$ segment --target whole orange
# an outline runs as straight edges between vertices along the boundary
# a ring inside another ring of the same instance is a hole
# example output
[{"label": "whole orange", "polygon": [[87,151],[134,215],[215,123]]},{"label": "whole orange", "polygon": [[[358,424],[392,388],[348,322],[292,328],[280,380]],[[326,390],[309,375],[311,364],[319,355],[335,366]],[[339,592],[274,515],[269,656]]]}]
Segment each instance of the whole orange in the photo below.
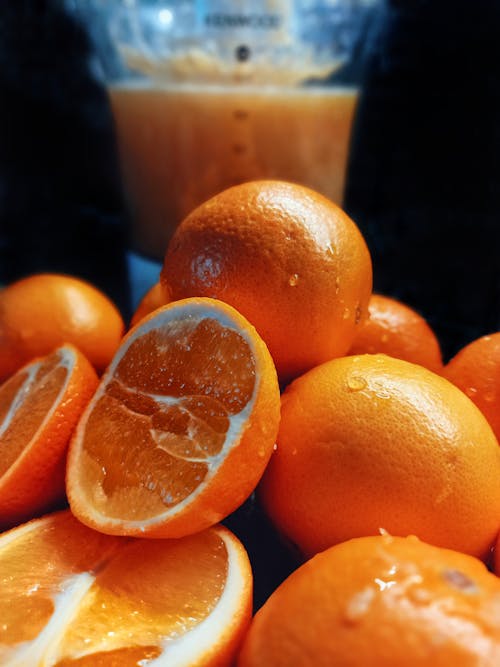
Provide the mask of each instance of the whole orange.
[{"label": "whole orange", "polygon": [[446,365],[443,371],[444,376],[465,392],[486,417],[500,443],[500,331],[474,340],[459,351]]},{"label": "whole orange", "polygon": [[354,539],[330,548],[314,557],[291,574],[269,598],[255,616],[246,637],[237,663],[238,667],[471,667],[497,667],[500,663],[500,581],[478,560],[470,556],[424,543],[413,537],[372,536]]},{"label": "whole orange", "polygon": [[70,442],[66,473],[66,490],[72,512],[83,523],[104,533],[142,537],[179,538],[207,528],[234,512],[254,491],[273,452],[279,425],[280,393],[276,371],[270,353],[252,325],[228,304],[208,298],[192,298],[165,305],[144,318],[125,336],[81,418]]},{"label": "whole orange", "polygon": [[313,369],[293,382],[284,392],[276,452],[272,457],[262,481],[260,496],[268,513],[281,532],[308,556],[352,537],[377,534],[381,528],[394,535],[414,534],[424,541],[485,558],[495,538],[500,524],[500,448],[486,419],[467,396],[444,378],[418,365],[384,355],[367,354],[333,360]]},{"label": "whole orange", "polygon": [[178,227],[167,249],[161,280],[169,289],[173,300],[194,296],[208,296],[222,300],[233,306],[253,324],[269,348],[281,380],[285,381],[324,361],[344,354],[349,349],[359,323],[366,315],[372,284],[372,269],[369,251],[357,226],[340,208],[319,194],[302,186],[279,181],[253,181],[229,188],[196,208]]},{"label": "whole orange", "polygon": [[104,370],[118,346],[124,331],[124,324],[118,309],[104,293],[92,285],[76,277],[48,273],[28,276],[5,287],[0,293],[0,380],[4,379],[35,357],[46,355],[64,343],[71,343],[79,349],[99,372]]},{"label": "whole orange", "polygon": [[369,316],[360,326],[348,354],[381,353],[422,365],[436,372],[442,371],[443,365],[440,344],[434,332],[423,316],[407,305],[396,299],[380,294],[372,294],[368,307]]}]

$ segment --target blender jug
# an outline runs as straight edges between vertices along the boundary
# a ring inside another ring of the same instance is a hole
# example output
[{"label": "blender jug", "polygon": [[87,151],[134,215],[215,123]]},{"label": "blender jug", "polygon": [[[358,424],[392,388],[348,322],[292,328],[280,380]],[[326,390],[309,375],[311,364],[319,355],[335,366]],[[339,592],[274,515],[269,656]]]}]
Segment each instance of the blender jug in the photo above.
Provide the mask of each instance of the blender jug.
[{"label": "blender jug", "polygon": [[125,195],[129,205],[132,250],[155,260],[161,260],[175,227],[195,207],[228,186],[254,179],[271,178],[302,183],[342,205],[351,130],[359,91],[355,53],[378,0],[132,0],[73,0],[71,8],[84,19],[95,46],[95,68],[107,88],[114,119]]}]

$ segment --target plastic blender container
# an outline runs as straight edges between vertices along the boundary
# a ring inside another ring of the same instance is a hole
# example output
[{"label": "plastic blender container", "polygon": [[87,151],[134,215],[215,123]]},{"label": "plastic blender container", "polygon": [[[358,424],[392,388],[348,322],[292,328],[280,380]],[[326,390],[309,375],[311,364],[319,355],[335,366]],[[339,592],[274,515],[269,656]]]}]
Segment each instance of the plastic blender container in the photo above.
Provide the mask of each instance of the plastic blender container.
[{"label": "plastic blender container", "polygon": [[129,210],[131,251],[155,262],[161,261],[174,229],[192,209],[215,194],[235,184],[254,179],[280,179],[304,184],[342,205],[351,132],[359,91],[359,45],[378,0],[71,0],[70,9],[84,21],[95,48],[93,67],[108,91],[115,124],[122,177]]}]

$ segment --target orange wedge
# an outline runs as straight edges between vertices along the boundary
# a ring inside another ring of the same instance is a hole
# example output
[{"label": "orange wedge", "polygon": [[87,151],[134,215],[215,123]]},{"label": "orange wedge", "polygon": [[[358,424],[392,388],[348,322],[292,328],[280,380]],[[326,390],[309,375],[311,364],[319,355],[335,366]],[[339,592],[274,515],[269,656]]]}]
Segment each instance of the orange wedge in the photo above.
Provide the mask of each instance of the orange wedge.
[{"label": "orange wedge", "polygon": [[67,448],[71,435],[82,412],[98,383],[97,375],[87,359],[72,345],[64,345],[45,357],[35,360],[22,368],[0,387],[0,527],[6,528],[41,513],[65,497],[65,469]]},{"label": "orange wedge", "polygon": [[145,318],[125,337],[81,419],[70,444],[66,482],[68,498],[74,514],[84,523],[105,533],[149,537],[179,537],[193,533],[216,523],[236,509],[251,494],[263,473],[273,450],[279,423],[280,395],[275,367],[267,348],[252,325],[232,307],[210,298],[192,298],[168,304]]},{"label": "orange wedge", "polygon": [[179,540],[138,540],[108,536],[88,528],[76,520],[69,511],[63,511],[22,525],[0,536],[0,664],[6,667],[136,667],[140,665],[205,667],[230,665],[240,644],[251,617],[252,576],[247,555],[242,545],[228,529],[219,526]]}]

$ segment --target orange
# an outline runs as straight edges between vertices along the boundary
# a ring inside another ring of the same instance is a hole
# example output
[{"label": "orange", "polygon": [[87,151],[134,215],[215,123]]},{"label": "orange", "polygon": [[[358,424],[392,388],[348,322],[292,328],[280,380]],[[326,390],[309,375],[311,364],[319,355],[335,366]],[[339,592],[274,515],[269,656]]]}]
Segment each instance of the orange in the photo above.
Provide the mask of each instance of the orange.
[{"label": "orange", "polygon": [[393,298],[379,294],[372,294],[368,307],[369,316],[360,326],[348,354],[381,353],[422,365],[435,372],[441,371],[443,367],[442,356],[439,342],[434,332],[424,318],[418,313],[407,305]]},{"label": "orange", "polygon": [[141,319],[161,306],[166,305],[170,300],[167,292],[163,285],[159,282],[157,282],[148,290],[139,303],[131,319],[131,327],[135,326]]},{"label": "orange", "polygon": [[70,437],[85,406],[98,384],[98,379],[93,368],[83,355],[70,344],[59,348],[48,356],[35,360],[21,369],[0,387],[0,525],[4,528],[41,513],[64,498],[66,453]]},{"label": "orange", "polygon": [[31,522],[0,536],[0,607],[3,613],[0,628],[0,664],[5,665],[28,665],[32,667],[133,667],[149,664],[183,667],[223,667],[231,664],[251,617],[252,578],[249,561],[242,545],[230,531],[220,526],[180,540],[131,540],[103,535],[82,525],[66,510]]},{"label": "orange", "polygon": [[445,366],[443,375],[468,395],[485,416],[490,424],[498,440],[500,441],[500,331],[489,335],[484,336],[473,341],[460,350]]},{"label": "orange", "polygon": [[109,298],[95,287],[78,278],[55,274],[37,274],[22,279],[9,285],[0,292],[0,380],[4,379],[35,357],[44,356],[65,343],[75,344],[100,373],[107,366],[117,348],[124,331],[124,323],[118,310]]},{"label": "orange", "polygon": [[67,476],[67,492],[72,510],[82,522],[105,533],[154,537],[180,537],[212,525],[236,509],[251,493],[257,484],[271,455],[278,430],[280,399],[276,372],[267,348],[254,329],[237,311],[222,302],[201,298],[174,302],[155,311],[144,319],[126,336],[80,421],[70,445]]},{"label": "orange", "polygon": [[238,667],[432,667],[497,667],[500,663],[500,581],[478,560],[470,556],[424,543],[413,537],[379,536],[355,538],[333,547],[314,557],[291,574],[276,590],[257,613],[247,634],[237,663]]},{"label": "orange", "polygon": [[254,181],[229,188],[201,205],[183,220],[169,243],[160,281],[169,288],[172,299],[199,296],[215,297],[231,304],[253,324],[269,348],[282,383],[323,361],[345,354],[352,343],[358,324],[365,317],[372,286],[372,269],[369,251],[357,226],[340,208],[316,192],[299,185],[278,181]]},{"label": "orange", "polygon": [[382,528],[394,535],[414,534],[429,543],[485,557],[495,538],[500,524],[500,448],[485,418],[467,396],[444,378],[418,365],[384,355],[358,355],[330,361],[312,370],[292,383],[283,394],[281,420],[276,450],[262,479],[261,498],[267,512],[279,530],[305,554],[310,555],[352,537],[377,534]]}]

